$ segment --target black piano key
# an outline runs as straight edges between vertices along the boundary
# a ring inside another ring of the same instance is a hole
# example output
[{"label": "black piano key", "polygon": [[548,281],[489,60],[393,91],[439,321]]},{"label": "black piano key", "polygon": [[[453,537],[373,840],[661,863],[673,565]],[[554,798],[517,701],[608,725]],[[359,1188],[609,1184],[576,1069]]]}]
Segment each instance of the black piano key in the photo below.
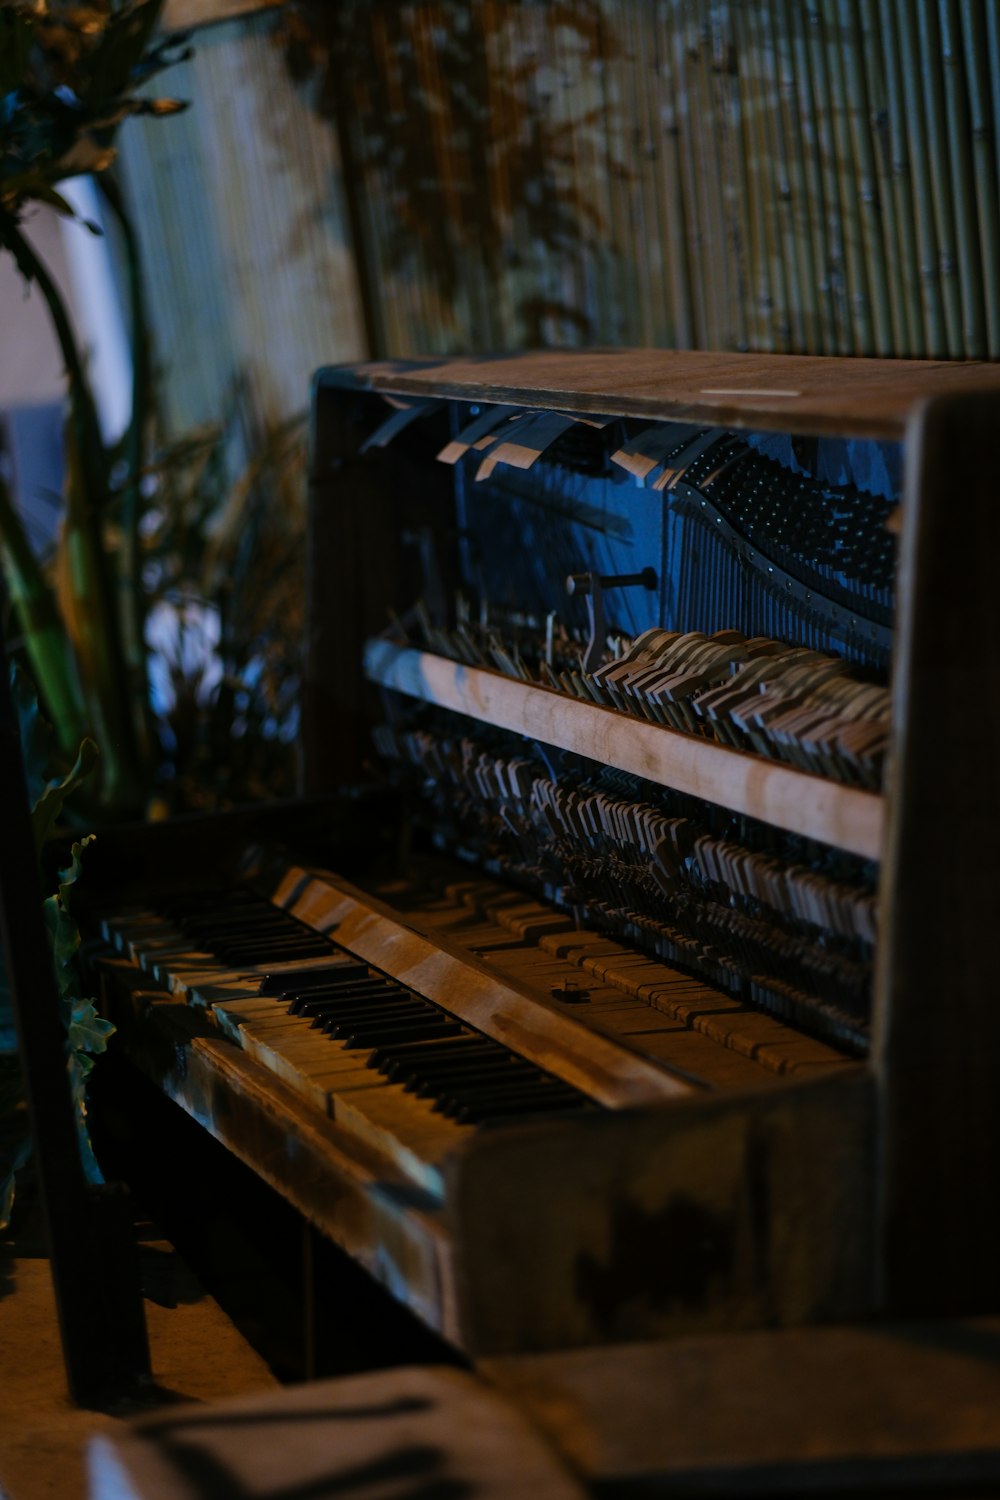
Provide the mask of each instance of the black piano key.
[{"label": "black piano key", "polygon": [[543,1073],[528,1062],[526,1069],[513,1067],[509,1070],[500,1070],[493,1078],[456,1078],[442,1086],[442,1094],[459,1102],[513,1093],[543,1093],[550,1095],[565,1093],[574,1094],[578,1092],[561,1081]]},{"label": "black piano key", "polygon": [[212,944],[213,949],[225,963],[264,963],[280,959],[294,960],[314,956],[325,956],[331,951],[329,942],[323,938],[290,936],[272,941],[243,941],[230,944]]},{"label": "black piano key", "polygon": [[417,1079],[436,1080],[459,1079],[466,1076],[492,1076],[501,1077],[523,1073],[528,1076],[537,1076],[537,1068],[531,1063],[498,1049],[493,1051],[415,1060],[401,1066],[396,1075],[401,1078],[407,1076]]},{"label": "black piano key", "polygon": [[371,993],[404,993],[401,989],[379,975],[369,974],[357,975],[347,973],[341,978],[327,975],[324,982],[313,985],[297,985],[282,994],[293,1008],[298,1004],[314,1000],[334,999],[354,995],[362,996]]},{"label": "black piano key", "polygon": [[298,924],[293,925],[269,923],[255,919],[244,924],[224,925],[214,930],[210,925],[197,929],[198,934],[219,945],[249,942],[257,946],[296,940],[329,942],[312,929]]},{"label": "black piano key", "polygon": [[191,933],[207,933],[249,930],[262,927],[287,929],[289,924],[280,914],[246,908],[236,912],[205,913],[194,917],[182,914],[172,915],[168,918]]},{"label": "black piano key", "polygon": [[289,1005],[289,1013],[308,1017],[325,1014],[344,1013],[350,1008],[359,1008],[372,1004],[384,1005],[396,1001],[406,1002],[405,992],[379,985],[373,985],[367,988],[356,987],[339,994],[322,990],[302,992]]},{"label": "black piano key", "polygon": [[257,895],[242,888],[235,888],[228,891],[218,891],[199,893],[185,892],[183,896],[166,899],[158,903],[159,909],[166,914],[179,919],[213,913],[224,914],[243,908],[262,908],[270,905]]},{"label": "black piano key", "polygon": [[296,986],[289,992],[291,1004],[301,1001],[332,999],[379,992],[390,994],[404,995],[408,992],[380,974],[368,972],[357,976],[347,971],[342,977],[327,976],[324,982],[313,985]]},{"label": "black piano key", "polygon": [[416,1013],[409,1007],[393,1007],[390,1002],[383,1001],[376,1002],[377,1007],[365,1005],[352,1005],[348,1007],[332,1007],[306,1013],[306,1018],[311,1020],[312,1027],[336,1035],[335,1028],[374,1020],[377,1014],[383,1020],[409,1021]]},{"label": "black piano key", "polygon": [[457,1036],[440,1043],[420,1041],[383,1043],[374,1050],[368,1060],[368,1065],[391,1081],[401,1080],[420,1068],[433,1066],[437,1060],[451,1059],[464,1052],[470,1059],[481,1052],[481,1043],[479,1037],[461,1027]]},{"label": "black piano key", "polygon": [[379,1041],[392,1040],[395,1028],[400,1040],[406,1039],[403,1035],[403,1029],[417,1027],[425,1030],[443,1024],[439,1018],[408,1008],[381,1008],[377,1013],[373,1010],[329,1013],[315,1017],[314,1025],[333,1037],[342,1039],[348,1036],[365,1034],[370,1037],[369,1048],[377,1045]]},{"label": "black piano key", "polygon": [[580,1097],[576,1091],[566,1087],[560,1089],[549,1086],[549,1081],[543,1078],[531,1079],[520,1078],[501,1083],[494,1081],[472,1083],[460,1086],[451,1085],[444,1087],[432,1107],[447,1116],[464,1122],[473,1120],[476,1116],[518,1111],[525,1106],[549,1108],[570,1105]]},{"label": "black piano key", "polygon": [[314,1008],[299,1013],[312,1014],[331,1019],[348,1019],[353,1015],[369,1017],[373,1019],[387,1019],[396,1014],[418,1017],[431,1021],[459,1025],[458,1021],[447,1013],[405,992],[395,992],[365,994],[342,998],[334,997],[313,1002],[308,996],[303,1004]]},{"label": "black piano key", "polygon": [[530,1068],[530,1063],[521,1064],[521,1059],[512,1059],[502,1049],[467,1047],[438,1055],[400,1056],[394,1058],[390,1064],[396,1076],[444,1076],[453,1071],[471,1067],[482,1068],[495,1068],[521,1065]]},{"label": "black piano key", "polygon": [[245,967],[259,968],[266,965],[283,962],[303,962],[313,958],[321,959],[326,956],[323,950],[312,946],[300,945],[289,945],[276,948],[258,949],[235,946],[230,948],[213,950],[221,966],[235,969]]},{"label": "black piano key", "polygon": [[355,1001],[345,1001],[341,1006],[335,1001],[326,1001],[316,1005],[310,1005],[298,1014],[312,1020],[313,1026],[336,1025],[341,1022],[359,1022],[363,1020],[389,1020],[394,1016],[424,1016],[428,1020],[436,1020],[435,1012],[422,1010],[418,1005],[409,1005],[407,1001],[398,1002],[395,996],[386,995]]},{"label": "black piano key", "polygon": [[409,1069],[396,1075],[402,1077],[407,1075],[417,1080],[446,1083],[451,1080],[458,1084],[464,1080],[478,1078],[502,1080],[509,1077],[537,1077],[537,1070],[531,1062],[492,1053],[475,1056],[436,1059],[426,1062],[414,1063]]},{"label": "black piano key", "polygon": [[255,927],[265,926],[287,929],[293,920],[285,914],[266,907],[262,909],[246,908],[222,912],[200,913],[196,916],[180,915],[177,919],[188,931],[237,930],[251,930]]},{"label": "black piano key", "polygon": [[216,932],[206,927],[205,936],[219,946],[249,943],[258,947],[297,941],[307,941],[325,945],[328,951],[333,951],[329,939],[309,928],[301,925],[272,924],[255,920],[245,925],[229,929],[223,928]]},{"label": "black piano key", "polygon": [[415,1017],[408,1020],[394,1022],[391,1026],[384,1023],[361,1023],[355,1026],[345,1025],[338,1033],[347,1050],[370,1048],[388,1035],[402,1041],[423,1038],[446,1038],[456,1034],[459,1028],[457,1023],[444,1021],[427,1021],[422,1018]]},{"label": "black piano key", "polygon": [[305,941],[316,943],[317,935],[305,929],[291,930],[284,927],[276,928],[255,921],[245,927],[207,927],[195,930],[186,927],[181,928],[187,935],[216,949],[251,946],[266,951],[271,950],[276,952],[290,943]]},{"label": "black piano key", "polygon": [[370,972],[365,964],[352,960],[336,961],[322,968],[296,971],[292,970],[265,975],[260,986],[260,995],[272,996],[284,1002],[291,1001],[299,992],[330,983],[338,979],[346,980],[367,978]]}]

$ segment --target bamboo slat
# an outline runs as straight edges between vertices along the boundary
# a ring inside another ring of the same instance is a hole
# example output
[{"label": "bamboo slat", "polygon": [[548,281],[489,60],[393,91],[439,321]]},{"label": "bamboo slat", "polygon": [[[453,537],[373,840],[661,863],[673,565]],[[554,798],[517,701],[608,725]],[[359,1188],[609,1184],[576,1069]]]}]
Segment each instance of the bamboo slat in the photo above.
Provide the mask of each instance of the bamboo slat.
[{"label": "bamboo slat", "polygon": [[986,352],[984,292],[973,174],[973,152],[967,149],[970,142],[968,90],[964,74],[965,62],[957,0],[939,0],[939,15],[946,123],[946,142],[950,173],[950,190],[953,201],[957,245],[956,250],[962,320],[962,353],[969,358],[982,358]]},{"label": "bamboo slat", "polygon": [[973,0],[962,0],[962,17],[965,75],[969,91],[969,126],[972,142],[977,221],[979,227],[987,353],[990,358],[1000,358],[1000,276],[996,273],[1000,262],[1000,217],[998,213],[996,181],[996,163],[997,144],[990,115],[990,76],[988,72],[989,49],[987,27],[981,6]]}]

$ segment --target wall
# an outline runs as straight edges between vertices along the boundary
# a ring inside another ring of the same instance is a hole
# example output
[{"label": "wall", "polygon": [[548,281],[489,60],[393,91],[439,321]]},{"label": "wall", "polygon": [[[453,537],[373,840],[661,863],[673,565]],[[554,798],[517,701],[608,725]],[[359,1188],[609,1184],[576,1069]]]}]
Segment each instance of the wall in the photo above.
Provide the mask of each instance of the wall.
[{"label": "wall", "polygon": [[195,33],[195,59],[156,85],[193,101],[186,117],[129,124],[123,162],[146,248],[170,424],[176,431],[220,412],[239,382],[265,425],[303,407],[313,367],[357,356],[584,343],[957,357],[1000,357],[1000,168],[1000,10],[993,0],[728,0],[546,0],[301,0]]},{"label": "wall", "polygon": [[[0,326],[3,332],[0,366],[0,410],[18,406],[50,404],[62,400],[65,388],[62,359],[43,299],[37,290],[30,290],[10,255],[0,255]],[[68,283],[68,271],[57,212],[42,206],[33,215],[28,231],[33,244],[63,287]]]},{"label": "wall", "polygon": [[354,266],[345,224],[336,138],[289,82],[282,51],[272,42],[273,17],[235,21],[197,33],[194,58],[155,80],[154,92],[192,101],[192,109],[171,119],[129,121],[120,138],[124,186],[137,221],[149,286],[149,304],[167,429],[175,435],[223,416],[238,389],[258,426],[271,427],[306,407],[311,374],[319,364],[356,358],[365,353]]}]

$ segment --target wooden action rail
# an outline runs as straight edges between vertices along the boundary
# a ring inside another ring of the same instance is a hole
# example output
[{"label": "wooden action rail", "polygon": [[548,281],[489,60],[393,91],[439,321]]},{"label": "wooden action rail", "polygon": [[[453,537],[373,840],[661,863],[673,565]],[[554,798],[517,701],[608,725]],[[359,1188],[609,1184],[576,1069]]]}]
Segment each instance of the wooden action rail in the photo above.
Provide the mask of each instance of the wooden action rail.
[{"label": "wooden action rail", "polygon": [[421,700],[575,753],[868,859],[881,858],[884,812],[880,795],[661,726],[492,672],[382,640],[372,640],[365,646],[364,665],[368,680]]}]

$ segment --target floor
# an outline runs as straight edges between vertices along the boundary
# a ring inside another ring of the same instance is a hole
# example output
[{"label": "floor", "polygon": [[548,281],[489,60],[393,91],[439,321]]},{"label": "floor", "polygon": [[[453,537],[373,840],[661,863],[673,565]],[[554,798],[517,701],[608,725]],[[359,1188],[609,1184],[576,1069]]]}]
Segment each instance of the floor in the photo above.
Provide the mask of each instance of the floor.
[{"label": "floor", "polygon": [[130,1416],[162,1404],[184,1401],[202,1403],[277,1386],[275,1377],[164,1241],[147,1241],[141,1250],[160,1302],[145,1300],[155,1385],[148,1400],[114,1412],[86,1412],[73,1407],[67,1398],[48,1262],[33,1235],[22,1233],[16,1246],[0,1246],[0,1500],[82,1500],[86,1496],[85,1451],[91,1433],[119,1431]]}]

